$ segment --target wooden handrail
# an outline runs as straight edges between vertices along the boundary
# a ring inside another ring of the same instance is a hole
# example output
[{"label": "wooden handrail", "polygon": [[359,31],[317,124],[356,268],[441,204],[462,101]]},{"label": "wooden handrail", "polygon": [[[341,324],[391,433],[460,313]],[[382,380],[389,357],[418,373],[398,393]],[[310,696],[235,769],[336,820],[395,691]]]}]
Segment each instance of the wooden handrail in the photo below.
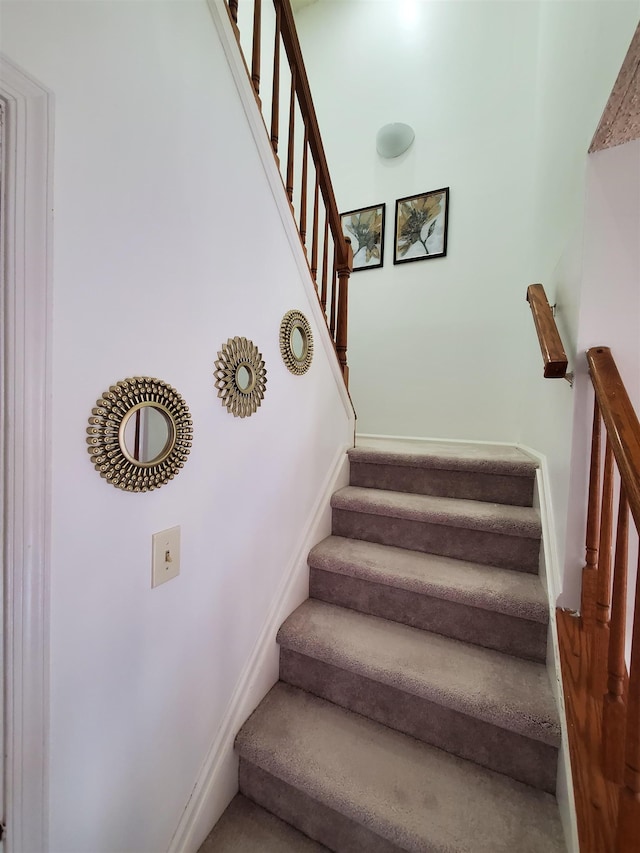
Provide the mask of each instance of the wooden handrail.
[{"label": "wooden handrail", "polygon": [[631,402],[609,347],[596,347],[587,350],[587,359],[596,397],[625,491],[631,512],[638,530],[640,530],[640,422]]},{"label": "wooden handrail", "polygon": [[[289,0],[273,0],[275,12],[275,36],[273,46],[273,68],[271,108],[268,134],[303,248],[308,258],[307,241],[308,198],[313,197],[313,227],[310,237],[310,272],[334,345],[344,379],[348,385],[347,339],[348,283],[353,267],[353,252],[348,238],[343,234],[340,214],[336,202],[301,49]],[[261,0],[253,0],[251,72],[245,57],[245,65],[252,83],[258,106],[262,110],[260,95],[260,66],[264,46],[261,40]],[[278,149],[280,130],[280,45],[281,41],[291,72],[291,87],[288,95],[287,142],[287,155],[281,167]],[[227,6],[241,52],[240,32],[238,28],[238,0],[227,0]],[[303,124],[302,157],[298,156],[298,138],[295,127],[296,105],[299,109]],[[312,194],[308,189],[307,183],[309,179],[308,152],[313,163]],[[296,168],[300,159],[302,163],[301,185],[298,192],[293,184],[298,178]],[[317,280],[319,256],[323,259],[321,287]],[[324,219],[324,244],[319,244],[320,223]],[[294,209],[294,200],[300,199],[298,216]],[[324,206],[323,216],[319,211],[320,198]],[[328,268],[329,258],[333,258],[333,269]]]},{"label": "wooden handrail", "polygon": [[[629,513],[634,523],[636,541],[640,530],[640,425],[609,347],[594,347],[586,353],[595,396],[587,525],[586,564],[583,572],[582,621],[590,646],[588,683],[601,721],[601,739],[590,746],[596,752],[589,760],[599,761],[603,777],[619,787],[615,853],[637,853],[640,830],[640,564],[635,590],[628,590]],[[625,664],[625,645],[628,632],[626,617],[631,594],[635,600],[631,655],[628,679]],[[614,461],[619,475],[618,504],[618,520],[613,536],[614,478]],[[602,462],[602,444],[605,450]]]},{"label": "wooden handrail", "polygon": [[527,289],[527,300],[530,306],[543,358],[545,378],[566,378],[568,361],[551,308],[549,304],[542,284],[532,284]]}]

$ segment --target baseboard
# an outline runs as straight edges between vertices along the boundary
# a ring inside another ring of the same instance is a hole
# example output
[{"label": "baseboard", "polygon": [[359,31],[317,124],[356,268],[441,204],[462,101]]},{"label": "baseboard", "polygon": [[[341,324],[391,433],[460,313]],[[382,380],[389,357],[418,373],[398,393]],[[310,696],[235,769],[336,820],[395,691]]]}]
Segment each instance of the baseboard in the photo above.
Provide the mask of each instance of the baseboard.
[{"label": "baseboard", "polygon": [[538,460],[539,466],[536,473],[536,485],[534,503],[540,511],[542,529],[541,570],[541,578],[547,591],[549,612],[549,625],[547,643],[547,668],[561,723],[561,742],[558,758],[558,767],[556,783],[556,797],[568,853],[580,853],[577,826],[577,816],[571,766],[563,685],[562,681],[559,644],[556,617],[556,604],[561,588],[556,532],[550,492],[547,486],[549,477],[546,457],[527,447],[521,448]]},{"label": "baseboard", "polygon": [[362,433],[356,432],[356,444],[358,438],[370,440],[386,440],[405,441],[426,444],[437,443],[482,445],[504,447],[517,447],[527,452],[526,448],[514,442],[500,441],[477,440],[472,438],[464,439],[457,439],[433,437],[399,435],[377,434]]},{"label": "baseboard", "polygon": [[235,737],[241,726],[278,679],[278,648],[275,640],[278,629],[286,617],[308,597],[308,575],[307,556],[313,545],[330,534],[331,520],[330,498],[334,491],[348,484],[349,470],[346,447],[342,447],[336,455],[309,516],[309,520],[292,552],[292,558],[275,593],[262,629],[237,683],[226,711],[222,719],[167,853],[195,853],[238,790],[238,763],[233,749]]}]

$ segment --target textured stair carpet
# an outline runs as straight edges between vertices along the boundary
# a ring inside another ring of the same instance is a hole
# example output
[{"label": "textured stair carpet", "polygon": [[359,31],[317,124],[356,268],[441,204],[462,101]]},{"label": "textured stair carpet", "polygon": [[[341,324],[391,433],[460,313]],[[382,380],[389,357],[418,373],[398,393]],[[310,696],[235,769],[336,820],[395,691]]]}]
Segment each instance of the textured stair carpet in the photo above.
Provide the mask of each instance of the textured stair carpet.
[{"label": "textured stair carpet", "polygon": [[350,451],[351,484],[332,498],[333,534],[310,552],[310,598],[279,628],[280,680],[241,729],[235,744],[240,757],[240,791],[203,846],[201,853],[332,849],[336,853],[385,853],[399,851],[451,853],[554,853],[565,849],[554,796],[560,726],[545,667],[548,606],[537,573],[541,533],[537,511],[532,508],[535,462],[516,448],[435,443],[368,441]]}]

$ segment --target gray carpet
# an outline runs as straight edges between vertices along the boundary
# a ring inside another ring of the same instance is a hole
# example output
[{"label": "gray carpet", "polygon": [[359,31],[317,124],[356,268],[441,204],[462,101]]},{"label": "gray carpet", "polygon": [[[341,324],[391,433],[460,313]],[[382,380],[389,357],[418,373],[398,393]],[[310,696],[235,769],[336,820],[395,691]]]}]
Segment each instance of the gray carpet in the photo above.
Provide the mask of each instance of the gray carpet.
[{"label": "gray carpet", "polygon": [[565,849],[554,797],[560,726],[545,667],[548,606],[537,575],[541,532],[538,512],[531,507],[536,463],[512,447],[370,441],[349,452],[353,483],[332,497],[333,535],[316,546],[309,556],[311,597],[279,628],[280,680],[237,734],[241,792],[212,831],[200,853],[333,850],[337,853],[386,853],[404,851],[451,853],[554,853]]}]

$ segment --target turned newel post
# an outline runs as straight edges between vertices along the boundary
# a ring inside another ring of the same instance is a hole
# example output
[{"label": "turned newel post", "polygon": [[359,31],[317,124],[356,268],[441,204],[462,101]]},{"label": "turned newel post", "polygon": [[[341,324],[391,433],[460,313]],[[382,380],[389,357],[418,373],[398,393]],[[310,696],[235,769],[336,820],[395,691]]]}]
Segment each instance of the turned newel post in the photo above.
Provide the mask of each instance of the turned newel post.
[{"label": "turned newel post", "polygon": [[345,382],[348,388],[347,341],[348,317],[348,288],[349,278],[353,268],[353,250],[349,239],[345,237],[345,250],[340,252],[340,256],[337,267],[339,292],[338,297],[338,303],[336,337],[336,350]]}]

